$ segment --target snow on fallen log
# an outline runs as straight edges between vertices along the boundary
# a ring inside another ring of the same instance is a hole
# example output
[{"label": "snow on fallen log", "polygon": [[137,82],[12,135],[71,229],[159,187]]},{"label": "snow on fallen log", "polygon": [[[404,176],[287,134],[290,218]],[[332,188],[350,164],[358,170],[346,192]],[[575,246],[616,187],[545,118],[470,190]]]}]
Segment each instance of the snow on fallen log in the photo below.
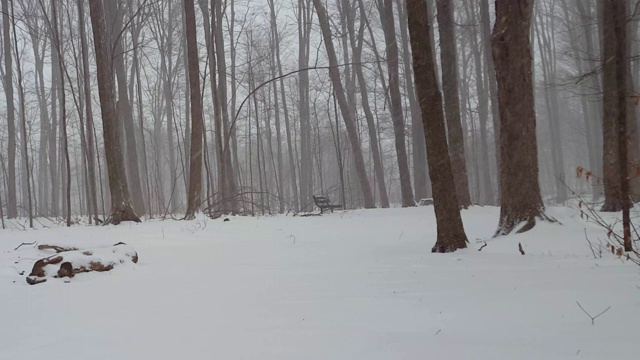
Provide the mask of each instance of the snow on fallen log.
[{"label": "snow on fallen log", "polygon": [[95,271],[100,272],[112,270],[115,266],[129,262],[138,263],[138,257],[137,252],[131,247],[123,243],[119,243],[109,247],[84,250],[75,250],[60,252],[54,255],[36,261],[30,274],[26,279],[27,283],[33,285],[45,282],[49,278],[54,278],[73,277],[79,273]]}]

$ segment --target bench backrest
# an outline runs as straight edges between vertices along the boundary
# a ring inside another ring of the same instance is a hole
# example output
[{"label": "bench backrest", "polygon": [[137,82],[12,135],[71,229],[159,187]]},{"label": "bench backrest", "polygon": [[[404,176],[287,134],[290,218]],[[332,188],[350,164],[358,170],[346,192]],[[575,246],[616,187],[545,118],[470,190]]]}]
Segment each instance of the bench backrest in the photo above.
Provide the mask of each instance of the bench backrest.
[{"label": "bench backrest", "polygon": [[326,195],[322,195],[318,196],[314,195],[313,197],[314,201],[317,206],[323,206],[330,205],[330,200],[328,196]]}]

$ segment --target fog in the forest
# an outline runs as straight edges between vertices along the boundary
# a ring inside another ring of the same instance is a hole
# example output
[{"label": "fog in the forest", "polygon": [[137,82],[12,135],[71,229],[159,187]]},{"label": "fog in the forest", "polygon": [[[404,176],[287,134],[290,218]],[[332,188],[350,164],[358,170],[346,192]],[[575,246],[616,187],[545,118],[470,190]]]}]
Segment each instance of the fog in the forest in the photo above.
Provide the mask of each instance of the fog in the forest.
[{"label": "fog in the forest", "polygon": [[[314,206],[312,195],[328,194],[333,202],[344,204],[347,208],[409,206],[432,196],[419,96],[416,92],[405,0],[204,0],[195,2],[196,35],[203,122],[200,150],[202,169],[197,209],[211,213],[265,214],[309,212]],[[155,217],[184,214],[188,210],[192,135],[191,83],[183,2],[176,0],[124,0],[104,2],[107,52],[112,69],[98,69],[93,18],[88,1],[3,0],[0,50],[2,85],[0,110],[0,203],[4,216],[68,217],[88,216],[103,219],[110,213],[112,199],[106,151],[121,151],[129,197],[136,214]],[[540,191],[546,205],[565,203],[573,191],[595,201],[604,197],[603,145],[603,87],[607,87],[602,44],[608,44],[599,0],[535,0],[530,37],[532,53]],[[500,154],[498,90],[490,40],[496,16],[493,0],[429,0],[429,6],[438,82],[443,92],[449,150],[459,201],[482,205],[500,205]],[[99,70],[112,76],[120,145],[106,147],[98,85]],[[635,1],[628,1],[629,98],[640,78],[639,37]],[[638,109],[630,100],[628,130],[634,142]],[[326,35],[330,35],[336,65],[327,54]],[[336,89],[329,72],[340,76],[341,89]],[[452,19],[445,16],[447,5],[453,7]],[[322,22],[318,4],[327,11]],[[455,78],[455,88],[446,86]]]}]

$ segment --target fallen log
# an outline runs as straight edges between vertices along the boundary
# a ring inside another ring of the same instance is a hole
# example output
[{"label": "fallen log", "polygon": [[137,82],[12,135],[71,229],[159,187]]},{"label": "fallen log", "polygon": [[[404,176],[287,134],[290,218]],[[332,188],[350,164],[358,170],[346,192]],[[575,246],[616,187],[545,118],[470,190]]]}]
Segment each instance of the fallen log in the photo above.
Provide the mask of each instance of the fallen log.
[{"label": "fallen log", "polygon": [[99,272],[110,271],[116,266],[130,261],[134,263],[138,263],[138,256],[136,251],[131,247],[123,243],[119,243],[110,247],[85,250],[74,250],[66,251],[36,261],[30,274],[26,279],[27,283],[33,285],[45,282],[49,278],[61,278],[66,277],[71,278],[79,273],[90,272],[94,271]]}]

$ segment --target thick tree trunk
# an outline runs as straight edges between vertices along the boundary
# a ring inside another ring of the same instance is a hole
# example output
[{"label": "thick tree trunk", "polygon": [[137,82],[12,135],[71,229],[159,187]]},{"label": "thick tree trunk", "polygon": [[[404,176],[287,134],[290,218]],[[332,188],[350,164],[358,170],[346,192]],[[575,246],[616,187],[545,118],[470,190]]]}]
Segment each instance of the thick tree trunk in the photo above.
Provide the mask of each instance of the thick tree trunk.
[{"label": "thick tree trunk", "polygon": [[191,122],[191,147],[190,152],[189,175],[188,204],[185,219],[193,219],[196,211],[200,210],[201,200],[202,166],[202,158],[203,116],[202,103],[200,85],[199,58],[197,44],[196,22],[194,4],[193,0],[184,0],[185,28],[187,47],[188,68],[189,72]]},{"label": "thick tree trunk", "polygon": [[349,107],[340,78],[340,72],[336,55],[332,40],[332,37],[326,12],[321,0],[313,0],[316,11],[321,28],[329,61],[330,67],[329,73],[345,124],[350,141],[357,173],[363,197],[365,208],[374,208],[375,205],[366,171],[363,154],[356,127],[355,115]]},{"label": "thick tree trunk", "polygon": [[629,65],[627,34],[627,1],[617,0],[605,0],[604,8],[611,12],[611,17],[613,28],[613,37],[606,40],[615,43],[614,63],[615,65],[615,70],[617,93],[618,116],[617,120],[619,161],[621,178],[620,179],[620,191],[619,196],[622,209],[623,241],[624,249],[627,253],[633,251],[633,243],[631,237],[630,210],[631,205],[629,193],[630,187],[630,183],[628,173],[628,163],[629,153],[627,125],[629,116],[627,113],[629,109],[627,97],[630,82]]},{"label": "thick tree trunk", "polygon": [[112,74],[112,62],[108,48],[109,41],[107,36],[103,5],[101,0],[90,0],[90,11],[93,33],[96,58],[98,86],[101,108],[105,149],[111,197],[111,214],[104,224],[118,224],[123,221],[141,221],[132,208],[126,177],[120,139],[120,123],[116,109],[114,80]]},{"label": "thick tree trunk", "polygon": [[622,206],[620,194],[621,190],[620,153],[619,155],[618,138],[619,133],[618,124],[619,113],[622,109],[618,105],[619,89],[617,82],[616,55],[617,50],[614,17],[611,1],[607,0],[600,0],[600,18],[602,29],[601,45],[603,53],[602,61],[603,75],[603,158],[604,202],[601,211],[616,212],[622,210]]},{"label": "thick tree trunk", "polygon": [[540,193],[538,170],[536,131],[536,122],[534,106],[531,47],[530,42],[530,29],[533,0],[496,0],[496,21],[491,39],[498,87],[498,95],[501,126],[501,156],[500,181],[502,188],[500,221],[495,236],[508,234],[515,230],[519,233],[529,230],[535,226],[536,219],[544,217],[544,207]]},{"label": "thick tree trunk", "polygon": [[466,208],[471,205],[468,183],[465,155],[464,137],[462,128],[460,110],[460,101],[458,89],[458,65],[455,39],[456,35],[453,15],[453,0],[436,0],[441,52],[442,80],[442,86],[444,98],[444,103],[447,125],[449,152],[453,169],[456,192],[458,196],[458,201],[461,207]]},{"label": "thick tree trunk", "polygon": [[426,138],[426,142],[429,170],[432,175],[432,183],[434,203],[437,225],[437,241],[431,251],[440,253],[451,252],[466,247],[467,240],[460,214],[459,206],[456,192],[451,190],[450,186],[455,182],[447,143],[442,98],[437,81],[435,57],[433,51],[430,20],[426,2],[422,0],[407,0],[408,25],[410,34],[415,82],[421,109]]}]

